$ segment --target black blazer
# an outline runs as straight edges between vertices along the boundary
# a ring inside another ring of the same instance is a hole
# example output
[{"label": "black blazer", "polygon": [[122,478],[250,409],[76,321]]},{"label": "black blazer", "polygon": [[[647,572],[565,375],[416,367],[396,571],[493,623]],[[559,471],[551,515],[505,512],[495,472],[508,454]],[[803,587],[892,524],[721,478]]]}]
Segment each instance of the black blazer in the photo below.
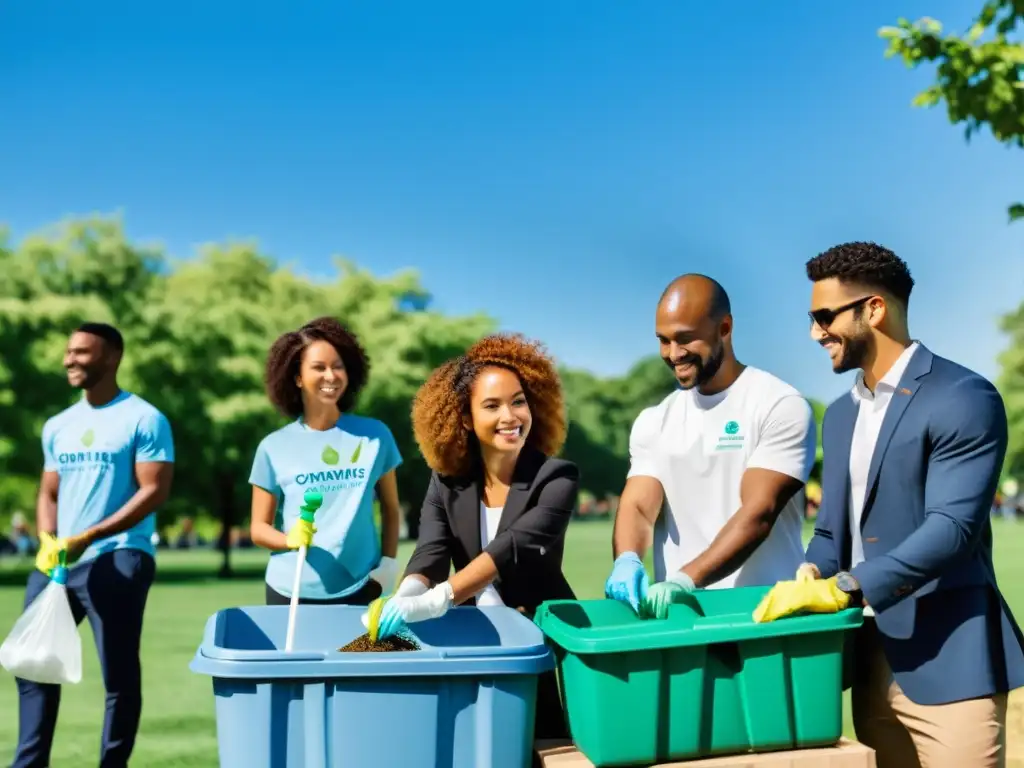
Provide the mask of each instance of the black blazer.
[{"label": "black blazer", "polygon": [[[577,502],[579,473],[574,463],[546,456],[528,444],[520,454],[495,537],[486,549],[496,563],[499,575],[493,585],[507,607],[522,608],[531,617],[542,601],[576,598],[562,571],[565,534]],[[433,583],[443,582],[449,577],[452,564],[459,571],[481,553],[480,509],[482,497],[482,475],[466,478],[454,478],[433,473],[422,507],[418,543],[404,573],[423,575]]]}]

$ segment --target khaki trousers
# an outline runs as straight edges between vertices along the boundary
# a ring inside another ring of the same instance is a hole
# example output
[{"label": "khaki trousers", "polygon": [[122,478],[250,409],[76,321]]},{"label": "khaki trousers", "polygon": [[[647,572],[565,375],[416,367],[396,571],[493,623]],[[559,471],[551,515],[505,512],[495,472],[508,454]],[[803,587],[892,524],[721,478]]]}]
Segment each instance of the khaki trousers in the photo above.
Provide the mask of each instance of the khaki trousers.
[{"label": "khaki trousers", "polygon": [[916,704],[907,697],[893,678],[891,669],[884,655],[874,620],[866,617],[864,627],[857,633],[855,675],[852,693],[852,714],[858,740],[876,751],[877,768],[1006,768],[1006,742],[1007,694],[932,706]]}]

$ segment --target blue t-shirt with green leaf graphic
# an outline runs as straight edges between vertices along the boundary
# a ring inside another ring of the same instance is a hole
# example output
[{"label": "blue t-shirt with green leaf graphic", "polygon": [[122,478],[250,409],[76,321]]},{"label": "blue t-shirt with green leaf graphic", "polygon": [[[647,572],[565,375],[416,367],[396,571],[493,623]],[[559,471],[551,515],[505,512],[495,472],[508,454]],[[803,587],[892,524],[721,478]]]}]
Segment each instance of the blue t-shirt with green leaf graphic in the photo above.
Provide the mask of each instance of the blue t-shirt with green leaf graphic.
[{"label": "blue t-shirt with green leaf graphic", "polygon": [[[402,460],[392,433],[386,425],[373,418],[343,414],[335,426],[325,431],[311,430],[300,419],[268,435],[257,447],[249,482],[275,495],[279,502],[274,526],[286,533],[298,518],[304,494],[311,489],[323,495],[323,503],[314,516],[316,531],[302,571],[300,597],[320,600],[345,596],[362,589],[380,559],[380,538],[374,521],[373,502],[376,484],[383,475],[399,466]],[[291,596],[297,558],[297,551],[272,553],[266,572],[267,585],[282,595]]]},{"label": "blue t-shirt with green leaf graphic", "polygon": [[[159,410],[145,400],[127,391],[121,391],[113,400],[101,406],[93,406],[84,398],[47,421],[42,430],[42,445],[45,471],[58,473],[57,536],[64,537],[79,534],[116,513],[138,490],[134,464],[149,462],[175,462],[173,436],[169,422]],[[153,554],[156,514],[152,512],[130,529],[93,543],[81,556],[78,562],[86,562],[100,554],[117,549],[136,549]]]}]

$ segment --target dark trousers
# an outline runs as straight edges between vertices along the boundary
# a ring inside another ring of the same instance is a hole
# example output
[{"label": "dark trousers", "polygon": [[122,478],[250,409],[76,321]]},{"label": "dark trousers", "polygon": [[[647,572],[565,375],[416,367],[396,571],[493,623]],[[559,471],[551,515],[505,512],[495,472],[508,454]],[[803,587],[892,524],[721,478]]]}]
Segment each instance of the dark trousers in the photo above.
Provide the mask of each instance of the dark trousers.
[{"label": "dark trousers", "polygon": [[[382,594],[382,588],[379,582],[369,579],[365,585],[356,592],[346,596],[324,600],[299,598],[299,604],[306,605],[368,605]],[[290,605],[290,599],[274,590],[266,584],[265,600],[267,605]]]},{"label": "dark trousers", "polygon": [[[149,554],[136,550],[125,549],[107,553],[70,569],[67,582],[69,601],[76,623],[87,617],[95,638],[106,691],[106,705],[99,767],[104,768],[126,768],[135,743],[142,708],[141,669],[139,654],[145,604],[155,573],[155,562]],[[17,679],[19,698],[19,740],[12,768],[48,768],[62,690],[59,685],[43,684]],[[28,580],[25,599],[26,608],[50,582],[44,573],[34,570]]]}]

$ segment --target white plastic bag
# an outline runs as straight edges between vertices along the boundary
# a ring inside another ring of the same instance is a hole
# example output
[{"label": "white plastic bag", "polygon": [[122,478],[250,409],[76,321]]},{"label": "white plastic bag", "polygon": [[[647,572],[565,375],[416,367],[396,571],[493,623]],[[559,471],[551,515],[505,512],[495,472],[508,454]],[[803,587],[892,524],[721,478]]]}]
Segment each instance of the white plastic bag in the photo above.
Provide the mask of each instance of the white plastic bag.
[{"label": "white plastic bag", "polygon": [[71,609],[66,587],[66,569],[57,567],[49,583],[18,619],[0,648],[0,665],[14,676],[34,682],[55,684],[80,683],[82,675],[82,652],[81,639]]}]

